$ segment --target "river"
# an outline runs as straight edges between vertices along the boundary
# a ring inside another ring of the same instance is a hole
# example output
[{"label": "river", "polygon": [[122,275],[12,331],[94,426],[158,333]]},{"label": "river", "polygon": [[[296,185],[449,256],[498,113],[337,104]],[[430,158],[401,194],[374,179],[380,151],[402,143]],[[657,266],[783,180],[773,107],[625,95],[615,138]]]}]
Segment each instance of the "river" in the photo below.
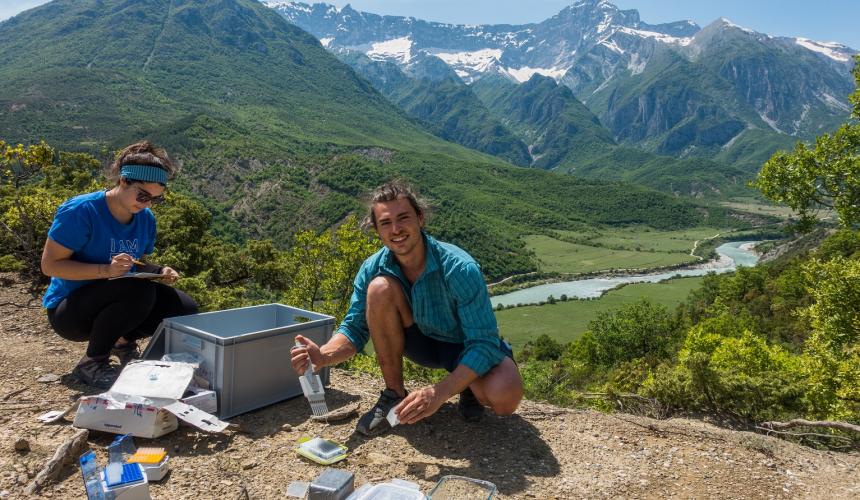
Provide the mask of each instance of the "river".
[{"label": "river", "polygon": [[758,261],[758,256],[751,248],[758,242],[742,241],[725,243],[717,248],[718,258],[705,263],[692,265],[688,267],[664,272],[621,276],[590,278],[564,282],[544,284],[492,297],[491,302],[494,308],[498,305],[534,304],[545,300],[551,295],[558,299],[562,294],[570,298],[598,298],[605,292],[622,284],[647,282],[656,283],[677,276],[689,277],[705,275],[709,272],[722,273],[734,271],[739,266],[754,266]]}]

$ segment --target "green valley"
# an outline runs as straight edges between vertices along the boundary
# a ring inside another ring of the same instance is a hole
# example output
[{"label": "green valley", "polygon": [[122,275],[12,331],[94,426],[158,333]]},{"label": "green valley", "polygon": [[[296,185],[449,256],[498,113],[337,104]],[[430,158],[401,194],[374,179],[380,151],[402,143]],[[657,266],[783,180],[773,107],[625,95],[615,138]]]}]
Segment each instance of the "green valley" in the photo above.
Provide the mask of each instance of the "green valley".
[{"label": "green valley", "polygon": [[527,247],[534,252],[540,264],[541,271],[559,273],[585,273],[613,269],[646,269],[698,262],[700,258],[690,254],[697,241],[715,237],[726,229],[702,228],[668,231],[655,230],[645,227],[618,227],[583,231],[557,231],[551,235],[531,235],[526,238]]},{"label": "green valley", "polygon": [[611,312],[623,305],[634,303],[644,298],[672,310],[686,299],[689,293],[701,286],[703,277],[673,279],[660,283],[643,283],[631,284],[608,292],[599,299],[558,301],[553,304],[526,306],[496,311],[495,315],[502,335],[510,342],[517,352],[529,341],[534,341],[543,334],[562,344],[576,340],[587,331],[589,323],[595,319],[599,313]]}]

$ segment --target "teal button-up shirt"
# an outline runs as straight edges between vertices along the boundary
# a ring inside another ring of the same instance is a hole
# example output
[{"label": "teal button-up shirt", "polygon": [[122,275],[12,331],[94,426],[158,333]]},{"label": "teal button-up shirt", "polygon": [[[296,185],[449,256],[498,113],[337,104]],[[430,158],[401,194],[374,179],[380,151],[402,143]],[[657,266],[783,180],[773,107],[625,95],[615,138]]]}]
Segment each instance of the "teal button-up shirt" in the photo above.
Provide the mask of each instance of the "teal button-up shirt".
[{"label": "teal button-up shirt", "polygon": [[392,253],[385,247],[368,258],[361,267],[354,281],[354,289],[349,310],[338,330],[350,340],[357,351],[361,351],[370,338],[366,318],[366,300],[368,284],[377,276],[386,275],[397,278],[402,285],[415,322],[423,333],[432,338],[447,342],[464,343],[465,347],[458,362],[482,376],[504,359],[505,355],[501,348],[497,325],[480,267],[468,253],[454,245],[438,241],[423,233],[426,252],[425,270],[411,286]]}]

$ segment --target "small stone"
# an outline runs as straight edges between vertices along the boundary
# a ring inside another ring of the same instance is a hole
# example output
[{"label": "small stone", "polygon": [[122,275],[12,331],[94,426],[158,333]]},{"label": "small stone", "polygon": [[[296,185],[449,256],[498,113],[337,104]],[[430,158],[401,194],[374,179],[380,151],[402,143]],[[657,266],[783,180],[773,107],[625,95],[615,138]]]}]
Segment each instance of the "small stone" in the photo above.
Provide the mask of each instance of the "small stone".
[{"label": "small stone", "polygon": [[178,444],[177,444],[173,446],[173,449],[174,453],[178,453],[180,450],[180,448]]},{"label": "small stone", "polygon": [[48,373],[38,378],[37,377],[37,382],[44,383],[54,383],[59,381],[60,380],[60,376],[52,373]]},{"label": "small stone", "polygon": [[23,473],[19,473],[15,481],[19,484],[24,484],[28,482],[29,480],[27,474]]},{"label": "small stone", "polygon": [[282,426],[282,430],[286,432],[292,432],[293,428],[291,424],[287,423]]},{"label": "small stone", "polygon": [[243,470],[248,470],[253,468],[257,466],[258,464],[257,462],[253,460],[248,460],[250,461],[246,461],[241,464]]},{"label": "small stone", "polygon": [[21,452],[25,452],[30,451],[30,444],[26,439],[22,438],[17,438],[14,444],[15,451]]}]

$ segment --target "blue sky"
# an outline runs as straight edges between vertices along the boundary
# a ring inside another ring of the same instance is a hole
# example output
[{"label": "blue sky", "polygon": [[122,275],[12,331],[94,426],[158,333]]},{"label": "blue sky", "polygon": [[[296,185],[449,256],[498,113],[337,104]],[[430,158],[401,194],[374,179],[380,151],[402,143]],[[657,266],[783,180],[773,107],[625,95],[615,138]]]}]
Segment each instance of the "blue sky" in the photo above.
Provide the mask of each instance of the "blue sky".
[{"label": "blue sky", "polygon": [[[617,0],[610,0],[621,9],[639,9],[642,20],[651,24],[690,19],[703,26],[720,17],[725,17],[742,26],[772,35],[800,36],[821,41],[836,41],[860,50],[860,0]],[[539,21],[550,17],[575,0],[361,0],[341,1],[327,1],[341,7],[349,3],[356,9],[382,14],[409,15],[422,19],[463,24],[520,24]],[[5,19],[21,11],[46,2],[46,0],[0,0],[0,19]],[[305,0],[307,4],[314,0]]]}]

